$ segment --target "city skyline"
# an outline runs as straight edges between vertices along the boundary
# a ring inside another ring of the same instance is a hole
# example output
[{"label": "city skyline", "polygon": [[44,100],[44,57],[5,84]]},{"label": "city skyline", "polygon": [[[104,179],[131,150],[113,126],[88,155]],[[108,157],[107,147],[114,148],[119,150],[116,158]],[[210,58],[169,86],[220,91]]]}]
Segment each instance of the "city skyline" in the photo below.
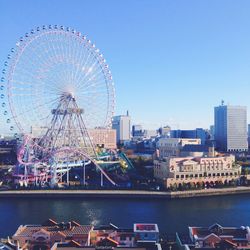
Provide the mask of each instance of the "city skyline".
[{"label": "city skyline", "polygon": [[[188,129],[199,127],[209,128],[209,125],[213,124],[213,107],[218,106],[223,98],[226,104],[247,106],[249,115],[249,101],[247,95],[250,89],[248,70],[250,66],[250,56],[248,27],[250,23],[248,12],[250,5],[249,1],[175,1],[128,1],[124,2],[108,1],[103,2],[89,1],[74,1],[69,9],[68,1],[29,1],[3,1],[0,4],[2,11],[1,17],[0,58],[2,66],[11,48],[13,48],[18,38],[33,28],[45,24],[60,24],[73,27],[89,37],[94,42],[104,55],[109,65],[114,79],[116,91],[116,115],[125,114],[128,109],[132,119],[132,124],[142,124],[145,129],[155,129],[161,126],[169,125],[173,128]],[[2,132],[4,126],[3,121],[0,128]]]}]

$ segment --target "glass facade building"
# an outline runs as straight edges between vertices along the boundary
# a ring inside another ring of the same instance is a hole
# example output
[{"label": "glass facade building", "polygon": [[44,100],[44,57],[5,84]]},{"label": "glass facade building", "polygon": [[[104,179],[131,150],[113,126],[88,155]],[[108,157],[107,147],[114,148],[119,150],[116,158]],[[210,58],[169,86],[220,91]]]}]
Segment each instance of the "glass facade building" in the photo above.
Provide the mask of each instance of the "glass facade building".
[{"label": "glass facade building", "polygon": [[240,106],[222,105],[214,108],[214,133],[216,144],[217,149],[224,151],[248,151],[247,128],[247,108],[244,106]]}]

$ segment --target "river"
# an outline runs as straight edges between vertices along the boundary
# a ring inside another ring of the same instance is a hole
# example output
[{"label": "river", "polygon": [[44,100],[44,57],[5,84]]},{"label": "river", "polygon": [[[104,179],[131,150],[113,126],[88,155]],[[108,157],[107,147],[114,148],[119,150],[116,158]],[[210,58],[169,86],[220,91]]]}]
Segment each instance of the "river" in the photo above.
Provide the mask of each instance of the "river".
[{"label": "river", "polygon": [[223,225],[230,226],[250,225],[250,194],[241,194],[243,195],[223,196],[182,199],[171,200],[157,199],[144,199],[90,198],[74,198],[54,199],[22,198],[18,199],[14,198],[0,198],[0,237],[5,237],[14,233],[20,224],[39,224],[49,218],[59,221],[77,220],[83,224],[93,224],[97,225],[104,224],[111,222],[119,226],[130,227],[136,222],[148,222],[157,223],[163,236],[167,234],[172,234],[176,232],[186,233],[188,225],[207,226],[217,222]]}]

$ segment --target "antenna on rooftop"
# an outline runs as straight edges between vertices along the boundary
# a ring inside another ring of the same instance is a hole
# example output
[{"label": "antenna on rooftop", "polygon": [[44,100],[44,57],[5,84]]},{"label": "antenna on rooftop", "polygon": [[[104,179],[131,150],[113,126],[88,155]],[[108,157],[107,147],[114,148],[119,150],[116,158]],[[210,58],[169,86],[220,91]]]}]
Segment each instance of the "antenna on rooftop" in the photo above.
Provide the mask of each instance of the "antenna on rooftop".
[{"label": "antenna on rooftop", "polygon": [[221,100],[221,106],[223,106],[225,102],[224,100]]}]

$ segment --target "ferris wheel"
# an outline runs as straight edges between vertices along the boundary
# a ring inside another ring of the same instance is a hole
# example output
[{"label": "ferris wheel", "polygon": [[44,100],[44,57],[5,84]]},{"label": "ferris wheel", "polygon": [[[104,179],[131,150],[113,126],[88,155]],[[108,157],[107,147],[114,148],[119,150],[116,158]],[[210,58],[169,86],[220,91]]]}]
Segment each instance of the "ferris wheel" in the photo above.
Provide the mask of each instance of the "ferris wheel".
[{"label": "ferris wheel", "polygon": [[87,129],[99,127],[104,128],[109,128],[114,111],[115,97],[114,85],[111,73],[107,64],[103,56],[93,43],[80,33],[73,29],[62,26],[54,25],[43,26],[35,29],[21,37],[9,54],[3,68],[0,89],[1,92],[0,97],[4,115],[11,131],[15,131],[17,127],[19,131],[24,134],[30,133],[31,127],[49,127],[54,116],[53,112],[57,107],[63,96],[69,96],[77,102],[77,106],[81,109],[85,125]]},{"label": "ferris wheel", "polygon": [[[5,63],[1,78],[0,95],[1,104],[6,121],[11,131],[16,131],[15,124],[20,133],[25,135],[17,156],[19,164],[17,165],[18,177],[20,177],[19,170],[25,169],[22,175],[25,180],[37,181],[38,179],[43,180],[45,176],[50,178],[52,183],[59,182],[59,177],[66,173],[68,177],[70,168],[80,164],[80,166],[87,160],[92,161],[97,169],[113,184],[116,185],[96,162],[97,156],[93,142],[89,135],[89,129],[100,128],[110,128],[114,109],[115,97],[113,80],[108,65],[100,52],[90,40],[73,29],[55,25],[43,26],[32,30],[20,39],[12,49]],[[44,130],[39,137],[34,139],[27,135],[33,127]]]}]

